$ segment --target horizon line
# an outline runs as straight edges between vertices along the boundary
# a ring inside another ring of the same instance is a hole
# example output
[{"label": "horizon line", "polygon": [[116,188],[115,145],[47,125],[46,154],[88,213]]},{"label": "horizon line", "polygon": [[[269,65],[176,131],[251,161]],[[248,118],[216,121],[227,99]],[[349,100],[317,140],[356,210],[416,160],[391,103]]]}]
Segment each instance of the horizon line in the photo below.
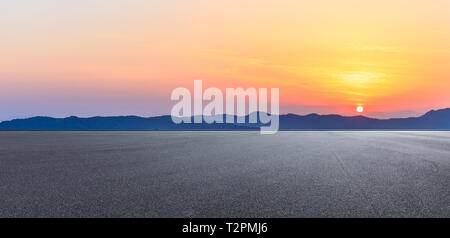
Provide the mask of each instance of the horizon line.
[{"label": "horizon line", "polygon": [[[312,115],[325,116],[337,116],[350,118],[355,117],[360,117],[377,120],[405,119],[412,118],[419,118],[425,116],[427,113],[437,111],[446,110],[450,109],[450,106],[445,108],[437,109],[432,109],[418,116],[406,117],[379,118],[362,115],[343,115],[334,113],[326,114],[322,114],[313,112],[306,114],[286,113],[277,115],[281,116],[294,115],[303,117]],[[100,118],[127,117],[136,117],[148,119],[150,118],[172,116],[169,114],[165,114],[163,115],[148,116],[128,115],[102,116],[88,116],[86,117],[73,115],[64,117],[58,117],[46,116],[40,115],[23,118],[15,118],[13,119],[0,121],[0,123],[13,121],[16,120],[24,120],[41,117],[42,118],[60,119],[77,118],[81,119]],[[248,117],[250,114],[263,112],[261,111],[254,111],[244,115],[232,115],[238,117]],[[192,115],[191,118],[196,117],[209,117],[204,115]],[[226,116],[230,114],[219,114],[219,116]],[[265,112],[270,115],[273,114]],[[210,116],[216,116],[215,114]],[[179,117],[182,118],[184,117]]]}]

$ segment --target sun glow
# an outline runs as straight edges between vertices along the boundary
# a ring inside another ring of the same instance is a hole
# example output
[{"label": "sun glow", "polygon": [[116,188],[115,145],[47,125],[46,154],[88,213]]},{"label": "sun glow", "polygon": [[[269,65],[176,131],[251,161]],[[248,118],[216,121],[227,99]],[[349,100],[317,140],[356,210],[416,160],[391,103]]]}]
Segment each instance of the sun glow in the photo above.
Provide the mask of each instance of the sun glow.
[{"label": "sun glow", "polygon": [[356,111],[359,105],[368,116],[376,112],[391,112],[400,117],[404,111],[424,112],[431,108],[444,108],[450,105],[450,1],[441,0],[419,1],[362,1],[354,0],[336,1],[248,0],[238,4],[234,1],[185,0],[181,1],[96,1],[88,6],[82,1],[30,1],[25,9],[21,1],[5,0],[0,9],[1,35],[0,43],[0,121],[20,117],[45,114],[62,117],[78,114],[85,116],[134,114],[146,116],[168,114],[173,103],[168,96],[174,88],[190,87],[195,79],[203,80],[205,87],[225,88],[280,88],[280,110],[284,113],[307,114],[311,113],[348,115],[362,113]]},{"label": "sun glow", "polygon": [[358,106],[356,109],[356,110],[358,113],[362,113],[364,111],[364,107],[362,106]]}]

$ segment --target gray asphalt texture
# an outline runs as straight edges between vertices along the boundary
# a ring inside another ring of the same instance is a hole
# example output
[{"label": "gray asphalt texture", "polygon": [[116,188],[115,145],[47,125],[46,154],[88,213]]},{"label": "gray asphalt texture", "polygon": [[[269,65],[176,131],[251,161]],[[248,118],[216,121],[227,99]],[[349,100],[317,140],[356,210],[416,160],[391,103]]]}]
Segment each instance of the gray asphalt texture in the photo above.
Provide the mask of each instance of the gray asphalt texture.
[{"label": "gray asphalt texture", "polygon": [[338,131],[287,131],[272,135],[261,135],[257,132],[156,132],[0,132],[0,217],[450,217],[450,132]]}]

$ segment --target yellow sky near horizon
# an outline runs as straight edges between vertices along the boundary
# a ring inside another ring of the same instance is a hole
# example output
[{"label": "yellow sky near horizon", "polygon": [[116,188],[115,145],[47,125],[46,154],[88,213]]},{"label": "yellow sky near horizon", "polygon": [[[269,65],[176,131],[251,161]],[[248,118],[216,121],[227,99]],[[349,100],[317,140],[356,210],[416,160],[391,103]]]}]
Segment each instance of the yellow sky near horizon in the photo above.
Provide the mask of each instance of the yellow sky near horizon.
[{"label": "yellow sky near horizon", "polygon": [[[406,0],[386,1],[329,0],[309,1],[261,1],[252,0],[243,2],[192,0],[183,1],[95,0],[86,2],[44,0],[39,2],[19,1],[4,1],[0,10],[1,33],[0,44],[0,100],[11,102],[20,97],[23,104],[0,114],[15,113],[20,115],[20,110],[27,110],[26,101],[39,103],[42,112],[60,109],[50,107],[46,102],[61,99],[69,104],[81,98],[111,102],[111,108],[125,101],[124,107],[139,101],[159,101],[170,111],[170,91],[176,87],[192,87],[193,79],[202,79],[207,87],[280,87],[281,104],[293,108],[307,106],[327,107],[329,113],[353,113],[357,105],[364,105],[366,113],[382,111],[420,110],[450,106],[450,2],[443,0],[419,1]],[[87,104],[72,105],[79,108],[91,106]],[[136,108],[135,115],[144,108]],[[152,112],[151,103],[146,110]]]}]

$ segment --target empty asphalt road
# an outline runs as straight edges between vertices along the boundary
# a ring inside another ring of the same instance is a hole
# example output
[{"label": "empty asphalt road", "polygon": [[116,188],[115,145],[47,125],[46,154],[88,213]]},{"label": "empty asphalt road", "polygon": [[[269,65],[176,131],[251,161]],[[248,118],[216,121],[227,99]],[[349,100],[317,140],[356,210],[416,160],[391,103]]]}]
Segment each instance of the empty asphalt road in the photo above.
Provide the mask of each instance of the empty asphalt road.
[{"label": "empty asphalt road", "polygon": [[272,135],[261,135],[257,132],[156,132],[0,132],[0,217],[450,217],[450,132],[338,131],[287,131]]}]

